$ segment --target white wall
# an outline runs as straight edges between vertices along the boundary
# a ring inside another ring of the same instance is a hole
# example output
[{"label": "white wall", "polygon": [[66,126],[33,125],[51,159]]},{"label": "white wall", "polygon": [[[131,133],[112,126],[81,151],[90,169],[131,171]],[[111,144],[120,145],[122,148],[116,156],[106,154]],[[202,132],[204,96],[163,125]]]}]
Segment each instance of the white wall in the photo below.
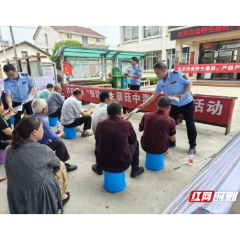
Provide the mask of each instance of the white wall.
[{"label": "white wall", "polygon": [[[55,43],[60,41],[60,33],[51,27],[49,26],[41,26],[39,31],[35,40],[35,45],[41,49],[45,51],[48,49],[49,49],[49,53],[52,54],[52,51],[54,47]],[[47,46],[45,34],[47,34],[48,44]]]},{"label": "white wall", "polygon": [[[45,54],[30,46],[26,44],[21,44],[23,45],[16,46],[16,49],[18,58],[22,58],[22,54],[21,51],[26,51],[28,52],[28,56],[34,55],[35,56],[38,54],[36,53],[40,53],[41,56],[46,56],[46,58],[42,58],[41,61],[44,62],[51,62],[51,61],[48,56],[48,55]],[[2,51],[0,54],[0,62],[1,68],[3,75],[4,79],[6,77],[5,73],[3,71],[3,66],[7,63],[2,61],[5,61],[4,53]],[[7,50],[6,49],[6,53],[7,59],[12,60],[14,59],[14,51],[12,47],[11,49]]]}]

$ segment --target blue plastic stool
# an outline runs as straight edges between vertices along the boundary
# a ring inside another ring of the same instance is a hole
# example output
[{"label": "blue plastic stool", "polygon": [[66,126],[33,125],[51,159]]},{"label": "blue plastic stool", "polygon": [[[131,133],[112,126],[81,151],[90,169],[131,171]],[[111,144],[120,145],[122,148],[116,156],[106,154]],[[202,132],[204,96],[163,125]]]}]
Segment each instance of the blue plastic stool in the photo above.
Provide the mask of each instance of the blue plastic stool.
[{"label": "blue plastic stool", "polygon": [[14,124],[14,117],[13,115],[10,119],[10,124]]},{"label": "blue plastic stool", "polygon": [[156,154],[146,153],[145,167],[150,170],[154,171],[158,171],[163,169],[164,167],[164,159],[163,154]]},{"label": "blue plastic stool", "polygon": [[74,127],[72,128],[67,128],[63,127],[63,132],[64,130],[65,135],[64,139],[73,139],[77,137],[76,132]]},{"label": "blue plastic stool", "polygon": [[104,181],[103,186],[105,190],[111,193],[116,193],[121,191],[125,189],[126,187],[125,176],[125,172],[118,173],[106,172],[104,170]]},{"label": "blue plastic stool", "polygon": [[53,127],[57,126],[58,118],[59,117],[48,117],[49,121],[49,125]]}]

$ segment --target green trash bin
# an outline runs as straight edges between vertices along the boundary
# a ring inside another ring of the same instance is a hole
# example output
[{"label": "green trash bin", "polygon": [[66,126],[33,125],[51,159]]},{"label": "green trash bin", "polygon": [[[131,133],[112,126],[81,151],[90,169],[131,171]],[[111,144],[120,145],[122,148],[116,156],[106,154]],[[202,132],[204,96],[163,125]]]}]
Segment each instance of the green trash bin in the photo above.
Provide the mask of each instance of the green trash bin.
[{"label": "green trash bin", "polygon": [[126,76],[122,75],[119,69],[120,68],[114,67],[112,72],[113,72],[112,78],[113,88],[120,89],[126,89],[127,87],[127,81]]}]

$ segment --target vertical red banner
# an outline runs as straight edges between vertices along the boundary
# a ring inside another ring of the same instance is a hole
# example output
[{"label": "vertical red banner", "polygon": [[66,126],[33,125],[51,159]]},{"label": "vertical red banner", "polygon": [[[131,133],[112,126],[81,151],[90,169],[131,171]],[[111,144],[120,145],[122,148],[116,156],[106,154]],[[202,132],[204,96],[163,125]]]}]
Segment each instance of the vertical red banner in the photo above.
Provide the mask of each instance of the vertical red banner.
[{"label": "vertical red banner", "polygon": [[64,61],[63,62],[63,67],[62,72],[67,75],[72,75],[73,66]]},{"label": "vertical red banner", "polygon": [[[190,53],[190,65],[193,65],[194,63],[194,58],[195,52],[193,51],[191,52]],[[193,73],[189,73],[189,76],[193,76]]]}]

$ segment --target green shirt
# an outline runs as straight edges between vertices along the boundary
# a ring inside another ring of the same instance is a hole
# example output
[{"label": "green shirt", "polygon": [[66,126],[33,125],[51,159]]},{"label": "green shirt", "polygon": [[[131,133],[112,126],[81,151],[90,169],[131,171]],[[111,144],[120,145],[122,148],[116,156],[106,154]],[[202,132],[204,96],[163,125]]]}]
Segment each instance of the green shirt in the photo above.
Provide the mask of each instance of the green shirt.
[{"label": "green shirt", "polygon": [[38,96],[38,98],[44,98],[42,99],[47,100],[48,96],[50,93],[51,92],[47,89],[43,89],[45,90],[42,90]]}]

